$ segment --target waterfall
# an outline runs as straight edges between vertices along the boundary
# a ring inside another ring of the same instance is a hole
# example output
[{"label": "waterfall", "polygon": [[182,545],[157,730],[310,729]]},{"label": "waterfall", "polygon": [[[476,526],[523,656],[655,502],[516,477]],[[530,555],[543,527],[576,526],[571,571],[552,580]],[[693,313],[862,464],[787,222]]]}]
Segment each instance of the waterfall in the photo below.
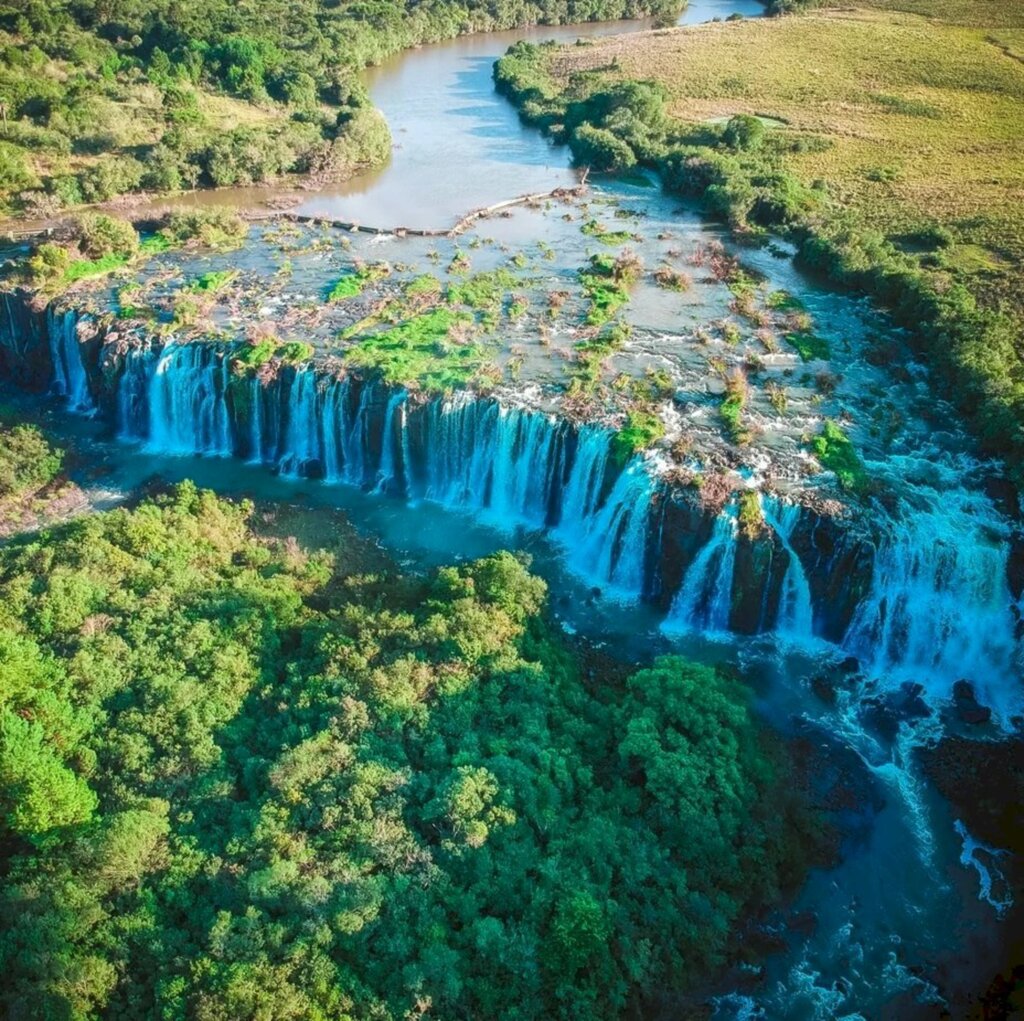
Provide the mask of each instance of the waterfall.
[{"label": "waterfall", "polygon": [[711,535],[688,568],[663,626],[666,631],[698,630],[718,632],[728,631],[738,526],[735,508],[727,508],[716,518]]},{"label": "waterfall", "polygon": [[960,491],[937,493],[930,507],[907,508],[879,545],[876,554],[871,589],[858,606],[843,644],[846,649],[861,658],[874,673],[920,681],[934,697],[947,698],[953,681],[963,678],[973,681],[980,701],[1004,720],[1019,710],[1024,700],[1004,679],[1020,671],[1007,575],[1008,530],[985,497]]},{"label": "waterfall", "polygon": [[395,456],[395,428],[396,414],[404,435],[406,393],[401,389],[390,395],[386,408],[381,445],[381,459],[374,491],[381,493],[387,492],[395,480],[397,472],[402,470]]},{"label": "waterfall", "polygon": [[343,480],[344,457],[339,439],[343,435],[342,430],[344,423],[344,407],[348,394],[347,380],[330,380],[327,384],[323,404],[323,466],[325,479],[330,482],[339,482]]},{"label": "waterfall", "polygon": [[507,531],[519,526],[543,528],[548,522],[553,483],[560,476],[562,439],[565,426],[551,416],[474,399],[471,395],[462,394],[430,405],[427,414],[426,484],[424,497],[448,506],[483,511],[492,525]]},{"label": "waterfall", "polygon": [[312,366],[264,380],[257,376],[231,380],[230,357],[214,345],[169,343],[161,352],[137,348],[127,352],[117,395],[119,432],[125,438],[144,439],[150,451],[228,456],[236,450],[235,433],[250,462],[276,464],[283,473],[301,477],[321,473],[327,481],[360,486],[372,484],[377,492],[395,492],[481,515],[499,529],[552,528],[579,573],[614,592],[638,599],[645,591],[652,500],[657,485],[642,458],[635,458],[617,476],[608,494],[612,432],[595,424],[576,427],[545,413],[506,406],[465,393],[412,406],[405,391],[385,392],[378,384],[320,376]]},{"label": "waterfall", "polygon": [[[578,573],[612,589],[615,593],[633,598],[643,595],[647,541],[654,482],[643,459],[638,457],[633,459],[621,473],[607,499],[595,510],[593,503],[588,510],[578,502],[571,508],[567,505],[557,534],[567,548],[569,562]],[[596,464],[578,456],[568,484],[577,490],[586,489],[596,470]],[[609,447],[610,437],[605,433],[605,447]]]},{"label": "waterfall", "polygon": [[408,401],[406,400],[401,403],[399,410],[399,445],[401,461],[402,485],[402,491],[406,496],[411,495],[411,482],[412,452],[408,428],[409,408]]},{"label": "waterfall", "polygon": [[496,423],[497,434],[490,506],[492,513],[503,523],[524,522],[539,528],[547,523],[549,473],[555,461],[554,451],[558,434],[557,420],[540,414],[499,407]]},{"label": "waterfall", "polygon": [[498,404],[477,401],[469,394],[461,393],[433,404],[428,408],[426,467],[426,489],[424,495],[427,499],[447,506],[479,509],[488,506],[491,475],[495,459],[496,422],[499,412]]},{"label": "waterfall", "polygon": [[167,345],[159,357],[149,383],[149,417],[148,446],[155,451],[178,454],[200,453],[221,456],[231,456],[233,447],[226,395],[229,369],[228,359],[225,355],[212,352],[199,343],[181,344],[171,342]]},{"label": "waterfall", "polygon": [[[478,514],[500,529],[549,529],[575,572],[614,593],[636,598],[647,592],[653,551],[660,549],[652,511],[658,484],[643,458],[635,458],[620,472],[611,458],[613,432],[594,423],[578,427],[542,412],[512,407],[466,393],[419,403],[380,384],[323,376],[310,367],[269,378],[230,379],[230,360],[221,347],[170,342],[161,352],[139,347],[126,353],[116,401],[119,435],[144,440],[154,452],[230,455],[237,447],[255,462],[275,463],[291,475],[323,474],[328,481],[375,488]],[[1024,697],[1002,681],[1020,668],[1007,575],[1009,528],[983,495],[947,489],[915,494],[919,506],[906,510],[877,545],[869,590],[856,607],[841,647],[890,683],[921,681],[933,701],[947,698],[953,680],[972,680],[979,699],[1003,722],[1022,708]],[[716,519],[710,538],[688,567],[665,621],[666,630],[727,631],[730,622],[737,532],[736,509],[730,508]],[[765,518],[788,555],[775,629],[783,634],[809,640],[814,634],[810,583],[792,540],[801,513],[798,506],[767,497],[761,502]],[[54,317],[50,334],[58,351],[78,351],[73,316]],[[74,390],[63,359],[58,382]]]},{"label": "waterfall", "polygon": [[350,390],[348,386],[342,386],[343,392],[338,399],[338,408],[339,416],[336,425],[342,440],[343,462],[338,478],[352,485],[362,486],[368,476],[367,452],[369,436],[369,411],[374,393],[374,388],[370,383],[362,387],[358,406],[354,415],[350,414]]},{"label": "waterfall", "polygon": [[597,508],[601,497],[611,448],[609,435],[606,429],[593,425],[583,425],[578,432],[577,447],[573,468],[562,493],[562,519],[570,523],[581,521],[591,516]]},{"label": "waterfall", "polygon": [[264,456],[264,439],[265,431],[264,420],[265,414],[264,405],[264,389],[257,375],[253,374],[249,380],[249,398],[251,407],[249,444],[250,448],[248,463],[255,464],[263,464]]},{"label": "waterfall", "polygon": [[284,443],[279,463],[281,473],[295,476],[307,474],[313,464],[322,464],[320,437],[322,419],[318,409],[317,390],[317,374],[311,367],[296,371],[291,381],[288,396],[288,408]]},{"label": "waterfall", "polygon": [[65,398],[70,410],[81,413],[90,413],[96,410],[90,393],[87,374],[82,360],[81,347],[78,336],[79,315],[72,311],[56,312],[47,310],[47,330],[53,370],[52,392]]},{"label": "waterfall", "polygon": [[798,504],[781,501],[765,495],[761,500],[762,512],[766,522],[772,529],[789,556],[789,561],[783,583],[778,615],[775,627],[777,631],[788,636],[804,639],[813,637],[813,613],[809,583],[802,564],[791,543],[791,537],[800,517],[801,509]]},{"label": "waterfall", "polygon": [[127,441],[145,439],[148,431],[148,395],[151,371],[155,362],[155,356],[150,348],[136,347],[125,351],[123,365],[117,388],[117,418],[116,425],[118,438]]}]

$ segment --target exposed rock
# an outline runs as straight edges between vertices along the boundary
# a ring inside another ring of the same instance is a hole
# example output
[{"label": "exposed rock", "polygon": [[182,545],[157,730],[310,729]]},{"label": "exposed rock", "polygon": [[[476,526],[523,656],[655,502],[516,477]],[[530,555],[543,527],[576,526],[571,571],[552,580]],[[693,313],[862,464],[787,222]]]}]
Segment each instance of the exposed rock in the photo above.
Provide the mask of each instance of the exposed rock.
[{"label": "exposed rock", "polygon": [[932,711],[921,698],[924,689],[917,683],[904,683],[899,690],[865,699],[861,704],[859,714],[865,726],[886,740],[892,742],[896,737],[901,723],[930,716]]},{"label": "exposed rock", "polygon": [[809,720],[800,720],[797,724],[797,733],[789,745],[794,757],[796,782],[805,792],[812,806],[823,814],[829,825],[821,834],[825,844],[824,850],[834,861],[843,843],[866,839],[874,817],[885,805],[884,790],[879,780],[867,767],[857,753],[825,730],[818,724]]},{"label": "exposed rock", "polygon": [[975,726],[987,723],[991,720],[991,709],[980,704],[976,698],[973,686],[968,680],[958,680],[953,687],[953,696],[954,706],[957,716],[966,724]]},{"label": "exposed rock", "polygon": [[713,517],[706,514],[692,491],[680,491],[672,494],[671,498],[663,501],[661,528],[662,541],[657,571],[660,584],[656,602],[662,609],[667,609],[680,586],[685,573],[700,549],[709,538],[713,527]]},{"label": "exposed rock", "polygon": [[997,741],[976,740],[959,736],[947,736],[935,746],[918,748],[916,752],[927,775],[952,805],[972,836],[993,847],[1007,849],[1017,855],[1024,855],[1024,739],[1018,737]]},{"label": "exposed rock", "polygon": [[45,309],[37,309],[30,301],[31,295],[22,289],[0,294],[3,308],[0,312],[0,375],[33,392],[43,392],[49,387],[52,376],[52,362],[48,341],[47,323]]},{"label": "exposed rock", "polygon": [[816,609],[816,622],[822,636],[833,642],[842,641],[857,606],[869,590],[873,571],[874,545],[846,520],[808,512],[800,519],[789,541],[801,560],[811,589],[812,601]]},{"label": "exposed rock", "polygon": [[821,701],[828,705],[834,705],[837,699],[836,683],[826,675],[815,675],[810,682],[811,690]]},{"label": "exposed rock", "polygon": [[771,628],[777,619],[781,592],[789,557],[774,533],[766,531],[752,539],[743,533],[738,537],[735,559],[730,620],[730,629],[740,634],[755,634]]}]

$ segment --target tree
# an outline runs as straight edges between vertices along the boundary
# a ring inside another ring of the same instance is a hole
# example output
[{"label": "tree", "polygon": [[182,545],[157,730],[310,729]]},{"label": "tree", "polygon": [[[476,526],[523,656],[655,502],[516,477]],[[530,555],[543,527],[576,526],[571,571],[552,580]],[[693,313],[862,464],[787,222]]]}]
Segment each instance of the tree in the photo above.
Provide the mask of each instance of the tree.
[{"label": "tree", "polygon": [[766,133],[766,129],[762,120],[757,117],[745,114],[740,114],[732,116],[727,123],[723,132],[723,139],[732,149],[740,151],[754,151],[760,148],[763,143]]}]

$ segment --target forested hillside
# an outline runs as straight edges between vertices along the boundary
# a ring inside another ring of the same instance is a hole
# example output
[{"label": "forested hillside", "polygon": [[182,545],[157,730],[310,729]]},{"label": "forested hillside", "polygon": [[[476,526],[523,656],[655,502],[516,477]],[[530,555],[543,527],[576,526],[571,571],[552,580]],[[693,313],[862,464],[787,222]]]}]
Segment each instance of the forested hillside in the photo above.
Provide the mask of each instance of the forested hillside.
[{"label": "forested hillside", "polygon": [[582,665],[544,621],[545,585],[508,553],[418,579],[349,573],[344,547],[335,558],[253,533],[248,510],[186,485],[137,509],[93,517],[0,551],[0,823],[2,1003],[11,1018],[230,1018],[612,1018],[660,989],[680,990],[720,960],[741,913],[771,899],[801,868],[804,829],[781,754],[753,723],[742,684],[673,657],[633,674]]},{"label": "forested hillside", "polygon": [[319,0],[253,2],[140,0],[21,0],[0,6],[0,212],[48,215],[67,207],[142,189],[162,191],[208,185],[249,184],[295,170],[320,176],[343,175],[360,166],[384,161],[390,148],[387,127],[371,106],[355,72],[405,47],[471,32],[539,22],[553,23],[636,16],[678,6],[678,0],[540,0],[536,3],[433,0],[426,2],[327,3]]}]

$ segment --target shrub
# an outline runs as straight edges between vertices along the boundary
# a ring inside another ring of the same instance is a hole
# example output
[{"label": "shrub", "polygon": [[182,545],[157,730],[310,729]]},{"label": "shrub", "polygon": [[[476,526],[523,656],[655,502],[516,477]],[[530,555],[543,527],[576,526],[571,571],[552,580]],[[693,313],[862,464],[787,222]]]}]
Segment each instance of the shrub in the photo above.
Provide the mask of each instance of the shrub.
[{"label": "shrub", "polygon": [[139,161],[131,157],[111,156],[102,159],[79,175],[79,185],[82,196],[86,202],[101,202],[121,194],[137,189],[141,183],[144,173],[144,167]]},{"label": "shrub", "polygon": [[862,491],[867,487],[868,479],[866,470],[852,443],[839,426],[833,420],[826,420],[821,433],[812,440],[812,449],[824,468],[833,472],[842,488],[855,491]]},{"label": "shrub", "polygon": [[65,247],[49,242],[44,242],[38,246],[28,260],[28,267],[30,275],[36,283],[42,283],[48,280],[58,278],[65,273],[70,263],[70,253]]},{"label": "shrub", "polygon": [[665,428],[661,419],[655,414],[645,409],[631,409],[628,413],[626,423],[613,438],[612,445],[613,456],[617,463],[623,464],[635,453],[651,446],[664,436]]},{"label": "shrub", "polygon": [[35,175],[28,166],[22,149],[8,142],[0,141],[0,193],[12,193],[37,187],[39,182]]},{"label": "shrub", "polygon": [[596,128],[587,122],[575,129],[570,138],[570,147],[577,164],[589,166],[596,171],[620,171],[635,167],[637,160],[632,148],[610,131],[602,128]]},{"label": "shrub", "polygon": [[248,236],[249,226],[235,211],[216,208],[187,210],[172,213],[166,225],[159,232],[172,243],[183,244],[193,240],[213,248],[225,248],[236,247]]},{"label": "shrub", "polygon": [[386,121],[378,109],[364,108],[357,111],[346,119],[339,127],[338,134],[330,148],[332,164],[339,171],[361,166],[373,166],[386,162],[391,150],[391,135]]},{"label": "shrub", "polygon": [[723,141],[736,151],[752,151],[760,148],[764,141],[766,130],[765,126],[759,118],[745,114],[738,114],[729,119],[723,133]]},{"label": "shrub", "polygon": [[139,236],[132,224],[124,220],[104,214],[85,214],[78,218],[75,229],[75,234],[79,247],[83,254],[93,259],[101,259],[108,256],[120,256],[128,259],[139,251]]},{"label": "shrub", "polygon": [[27,491],[34,491],[51,482],[61,469],[63,455],[61,451],[53,449],[34,426],[18,425],[8,429],[0,424],[0,498],[19,495]]},{"label": "shrub", "polygon": [[57,198],[63,207],[68,207],[82,204],[84,200],[79,180],[75,175],[62,175],[51,178],[47,183],[48,191]]}]

